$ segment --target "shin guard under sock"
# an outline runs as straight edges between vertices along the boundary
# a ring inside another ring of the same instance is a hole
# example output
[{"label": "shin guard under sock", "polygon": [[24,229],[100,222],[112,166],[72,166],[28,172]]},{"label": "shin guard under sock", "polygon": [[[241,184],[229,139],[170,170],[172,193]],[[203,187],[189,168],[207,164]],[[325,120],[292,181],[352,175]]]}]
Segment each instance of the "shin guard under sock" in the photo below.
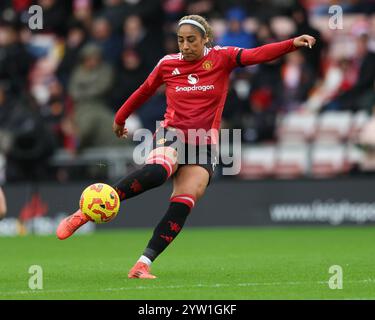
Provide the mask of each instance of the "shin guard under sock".
[{"label": "shin guard under sock", "polygon": [[193,196],[188,194],[184,194],[173,197],[170,201],[170,205],[167,212],[155,229],[153,235],[148,244],[143,254],[152,261],[165,250],[166,247],[174,240],[181,230],[191,210],[195,204],[195,200]]}]

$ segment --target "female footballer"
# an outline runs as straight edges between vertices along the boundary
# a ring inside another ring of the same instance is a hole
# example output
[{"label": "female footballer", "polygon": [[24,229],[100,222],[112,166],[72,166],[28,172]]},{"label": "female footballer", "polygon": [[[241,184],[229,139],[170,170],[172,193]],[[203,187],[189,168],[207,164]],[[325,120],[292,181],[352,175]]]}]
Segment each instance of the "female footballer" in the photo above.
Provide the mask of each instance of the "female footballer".
[{"label": "female footballer", "polygon": [[[112,129],[118,138],[127,138],[126,119],[150,97],[162,84],[166,85],[167,108],[161,127],[165,133],[178,130],[181,134],[178,139],[187,149],[197,148],[197,156],[201,152],[199,148],[200,142],[187,140],[189,129],[219,130],[222,113],[228,89],[229,76],[232,70],[238,67],[252,65],[270,61],[301,47],[312,47],[316,41],[314,37],[304,34],[295,38],[250,49],[234,47],[212,47],[213,33],[211,27],[203,17],[196,15],[190,15],[182,18],[178,23],[177,36],[180,53],[169,55],[162,58],[146,80],[125,102],[116,114]],[[127,176],[113,186],[122,200],[128,199],[161,185],[171,177],[173,178],[173,189],[168,210],[154,230],[153,235],[140,258],[128,274],[128,278],[157,278],[149,272],[151,264],[179,234],[191,210],[204,193],[212,175],[216,157],[217,143],[215,135],[209,135],[203,141],[209,148],[205,148],[207,163],[181,161],[186,159],[186,155],[181,155],[175,143],[156,136],[153,142],[153,147],[143,167]],[[88,222],[88,218],[79,210],[61,222],[57,230],[58,239],[65,239],[72,235],[79,227]]]}]

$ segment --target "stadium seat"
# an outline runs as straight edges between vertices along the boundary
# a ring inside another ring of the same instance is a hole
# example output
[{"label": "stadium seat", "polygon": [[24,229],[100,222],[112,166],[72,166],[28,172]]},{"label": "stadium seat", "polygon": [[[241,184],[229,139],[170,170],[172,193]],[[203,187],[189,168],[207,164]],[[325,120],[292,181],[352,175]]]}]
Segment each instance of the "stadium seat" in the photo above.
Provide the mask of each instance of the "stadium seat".
[{"label": "stadium seat", "polygon": [[295,144],[291,144],[280,144],[277,149],[275,169],[275,176],[279,178],[283,178],[288,179],[298,178],[303,176],[307,173],[308,165],[308,145],[303,143]]},{"label": "stadium seat", "polygon": [[315,114],[307,113],[291,112],[286,115],[282,118],[278,127],[277,132],[278,137],[281,142],[287,141],[292,142],[303,142],[312,139],[314,135],[316,129],[317,117]]},{"label": "stadium seat", "polygon": [[357,139],[360,132],[369,119],[370,117],[366,111],[358,111],[353,117],[353,119],[351,127],[349,133],[349,141],[355,143],[357,142]]},{"label": "stadium seat", "polygon": [[347,172],[349,168],[348,163],[346,157],[346,148],[344,144],[327,144],[325,143],[321,144],[318,143],[312,146],[311,155],[311,173],[313,177],[318,178],[326,178],[335,176]]},{"label": "stadium seat", "polygon": [[341,111],[327,111],[320,116],[318,120],[316,137],[315,140],[322,143],[325,142],[343,142],[348,139],[352,123],[352,116],[351,112]]},{"label": "stadium seat", "polygon": [[246,148],[242,149],[242,163],[241,170],[239,176],[244,179],[259,179],[268,177],[273,174],[275,159],[275,145],[260,145],[258,146],[253,146]]},{"label": "stadium seat", "polygon": [[346,151],[345,162],[348,167],[348,171],[350,169],[354,166],[359,165],[362,163],[364,154],[362,150],[358,148],[355,144],[348,144]]}]

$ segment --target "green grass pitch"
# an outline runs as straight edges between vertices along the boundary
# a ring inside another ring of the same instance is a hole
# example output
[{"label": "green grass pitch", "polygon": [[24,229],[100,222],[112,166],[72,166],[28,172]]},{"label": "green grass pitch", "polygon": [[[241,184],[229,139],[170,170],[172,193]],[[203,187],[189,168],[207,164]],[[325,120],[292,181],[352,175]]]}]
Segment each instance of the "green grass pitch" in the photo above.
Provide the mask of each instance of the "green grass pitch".
[{"label": "green grass pitch", "polygon": [[[140,229],[113,231],[99,231],[90,235],[77,235],[62,242],[51,236],[33,236],[0,238],[0,299],[182,299],[322,299],[375,299],[375,254],[374,227],[305,227],[269,228],[186,228],[175,241],[153,264],[152,271],[159,279],[151,280],[127,279],[127,273],[139,256],[151,235],[152,230]],[[43,270],[43,289],[32,291],[28,285],[31,276],[28,272],[30,265],[40,265]],[[330,289],[328,283],[331,276],[328,269],[333,265],[341,265],[343,273],[343,289]]]}]

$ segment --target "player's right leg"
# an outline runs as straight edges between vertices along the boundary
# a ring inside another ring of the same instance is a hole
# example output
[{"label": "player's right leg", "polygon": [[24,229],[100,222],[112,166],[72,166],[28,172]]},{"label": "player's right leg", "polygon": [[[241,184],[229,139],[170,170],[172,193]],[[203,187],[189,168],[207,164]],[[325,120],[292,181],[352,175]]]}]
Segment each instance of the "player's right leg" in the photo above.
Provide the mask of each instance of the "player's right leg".
[{"label": "player's right leg", "polygon": [[[121,201],[138,195],[146,191],[159,186],[166,182],[170,176],[172,176],[177,169],[177,153],[175,149],[167,146],[163,146],[152,150],[149,155],[144,166],[140,169],[130,174],[118,182],[113,186],[119,196]],[[77,211],[68,217],[61,221],[56,231],[56,234],[59,239],[63,240],[69,237],[80,227],[89,221],[87,217],[78,209]]]},{"label": "player's right leg", "polygon": [[210,174],[206,168],[194,164],[180,167],[178,172],[174,175],[173,186],[173,193],[170,201],[170,205],[167,211],[154,230],[152,237],[143,253],[136,263],[128,273],[128,278],[154,279],[156,277],[150,273],[151,264],[174,240],[181,231],[197,200],[203,196],[210,178]]}]

